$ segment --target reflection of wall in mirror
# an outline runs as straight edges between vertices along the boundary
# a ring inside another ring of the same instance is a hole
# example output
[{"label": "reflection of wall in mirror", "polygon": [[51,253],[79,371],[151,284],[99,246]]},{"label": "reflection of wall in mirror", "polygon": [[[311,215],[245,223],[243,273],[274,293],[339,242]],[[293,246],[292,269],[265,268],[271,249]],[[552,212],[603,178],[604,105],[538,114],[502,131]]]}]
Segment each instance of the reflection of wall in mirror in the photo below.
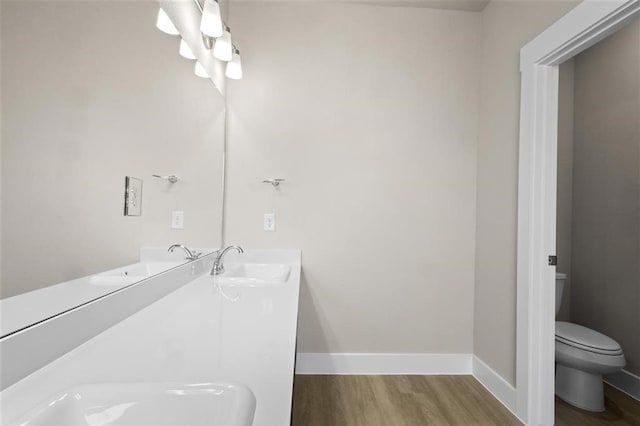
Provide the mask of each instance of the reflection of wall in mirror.
[{"label": "reflection of wall in mirror", "polygon": [[[34,2],[2,1],[2,9],[2,195],[2,298],[137,261],[140,246],[168,246],[173,243],[209,248],[220,244],[222,155],[224,122],[224,100],[210,81],[193,76],[194,63],[178,55],[179,37],[166,35],[155,28],[157,2]],[[123,184],[126,174],[144,179],[143,214],[137,218],[123,216]],[[172,210],[185,211],[185,229],[172,230],[170,222]],[[182,179],[174,184],[150,177],[154,174],[178,174]]]}]

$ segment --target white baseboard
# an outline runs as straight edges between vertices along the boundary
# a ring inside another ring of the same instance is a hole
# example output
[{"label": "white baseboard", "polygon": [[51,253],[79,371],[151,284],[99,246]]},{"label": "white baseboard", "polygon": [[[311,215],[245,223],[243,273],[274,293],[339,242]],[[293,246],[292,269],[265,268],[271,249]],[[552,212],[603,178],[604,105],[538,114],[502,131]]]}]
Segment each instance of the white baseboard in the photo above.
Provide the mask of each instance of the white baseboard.
[{"label": "white baseboard", "polygon": [[366,375],[470,375],[472,371],[472,354],[438,354],[426,353],[418,354],[396,353],[298,353],[296,361],[296,374],[303,374]]},{"label": "white baseboard", "polygon": [[637,376],[625,370],[621,370],[621,371],[611,374],[604,376],[604,381],[614,387],[618,389],[632,397],[640,401],[640,377]]},{"label": "white baseboard", "polygon": [[[517,396],[516,389],[475,355],[474,354],[472,362],[472,366],[473,376],[514,415],[519,418],[516,408],[517,402]],[[521,418],[520,420],[526,424]]]}]

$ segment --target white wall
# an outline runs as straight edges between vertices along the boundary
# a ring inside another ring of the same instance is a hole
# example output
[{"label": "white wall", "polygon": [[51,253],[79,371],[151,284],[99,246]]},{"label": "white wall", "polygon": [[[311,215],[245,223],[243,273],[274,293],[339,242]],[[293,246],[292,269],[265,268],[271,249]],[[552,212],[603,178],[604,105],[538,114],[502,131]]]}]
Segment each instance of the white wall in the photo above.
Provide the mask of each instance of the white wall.
[{"label": "white wall", "polygon": [[[479,73],[480,17],[478,13],[349,4],[295,3],[230,3],[230,24],[243,52],[245,79],[228,84],[229,127],[225,243],[255,248],[301,248],[303,253],[303,284],[300,306],[298,352],[413,352],[470,353],[473,348],[473,314],[476,148]],[[277,230],[270,233],[262,231],[262,214],[276,212]],[[262,178],[281,177],[287,180],[277,190],[261,182]]]},{"label": "white wall", "polygon": [[516,339],[516,244],[519,116],[520,96],[519,49],[578,3],[571,1],[492,1],[482,13],[482,76],[480,88],[481,108],[478,148],[477,201],[474,339],[474,354],[510,383],[515,385]]},{"label": "white wall", "polygon": [[[9,296],[136,261],[140,245],[167,246],[172,243],[212,247],[220,243],[222,138],[224,121],[224,101],[210,81],[193,76],[193,63],[177,56],[179,38],[166,35],[155,29],[158,2],[6,2],[2,6],[2,297]],[[141,217],[123,217],[124,180],[126,175],[144,179]],[[185,211],[185,230],[170,230],[171,210]],[[150,175],[176,173],[182,180],[172,187]]]}]

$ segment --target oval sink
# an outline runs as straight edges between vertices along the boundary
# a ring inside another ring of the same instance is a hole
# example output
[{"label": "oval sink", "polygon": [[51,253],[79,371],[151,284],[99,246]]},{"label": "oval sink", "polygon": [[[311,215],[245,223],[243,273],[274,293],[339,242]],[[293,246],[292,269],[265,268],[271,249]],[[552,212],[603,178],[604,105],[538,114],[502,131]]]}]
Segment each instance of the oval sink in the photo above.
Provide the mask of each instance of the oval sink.
[{"label": "oval sink", "polygon": [[118,268],[93,275],[89,277],[89,282],[94,285],[105,286],[122,286],[143,280],[149,277],[166,271],[183,264],[185,262],[142,262]]},{"label": "oval sink", "polygon": [[90,283],[94,285],[103,286],[116,286],[121,287],[125,285],[131,284],[148,278],[148,276],[112,276],[94,275],[89,278]]},{"label": "oval sink", "polygon": [[215,276],[216,281],[221,285],[238,286],[256,286],[275,285],[285,283],[289,278],[291,271],[291,267],[286,264],[258,263],[241,263],[236,264],[225,264],[225,272]]},{"label": "oval sink", "polygon": [[225,383],[199,383],[195,384],[173,383],[100,383],[73,387],[52,396],[21,417],[16,423],[22,425],[202,425],[252,425],[255,408],[255,398],[251,390],[244,385]]}]

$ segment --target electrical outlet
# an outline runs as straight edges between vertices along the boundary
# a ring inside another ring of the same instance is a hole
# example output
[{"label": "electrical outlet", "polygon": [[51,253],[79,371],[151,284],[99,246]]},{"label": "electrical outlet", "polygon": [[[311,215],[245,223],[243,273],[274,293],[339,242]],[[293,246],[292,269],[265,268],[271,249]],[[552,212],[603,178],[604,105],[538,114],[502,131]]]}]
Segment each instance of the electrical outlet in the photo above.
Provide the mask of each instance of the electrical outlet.
[{"label": "electrical outlet", "polygon": [[275,213],[265,213],[264,216],[264,231],[275,231]]},{"label": "electrical outlet", "polygon": [[183,229],[184,227],[184,212],[182,211],[172,211],[171,226],[172,229]]}]

